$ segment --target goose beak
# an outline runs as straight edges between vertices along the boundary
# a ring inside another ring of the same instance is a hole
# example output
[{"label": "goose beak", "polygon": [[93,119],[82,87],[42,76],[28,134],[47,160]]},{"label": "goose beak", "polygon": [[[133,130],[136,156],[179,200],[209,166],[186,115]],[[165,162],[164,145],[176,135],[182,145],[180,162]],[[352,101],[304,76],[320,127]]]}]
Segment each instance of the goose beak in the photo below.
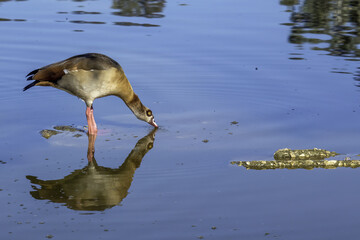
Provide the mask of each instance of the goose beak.
[{"label": "goose beak", "polygon": [[149,123],[151,125],[155,127],[156,128],[158,128],[158,126],[155,121],[154,118],[152,118]]}]

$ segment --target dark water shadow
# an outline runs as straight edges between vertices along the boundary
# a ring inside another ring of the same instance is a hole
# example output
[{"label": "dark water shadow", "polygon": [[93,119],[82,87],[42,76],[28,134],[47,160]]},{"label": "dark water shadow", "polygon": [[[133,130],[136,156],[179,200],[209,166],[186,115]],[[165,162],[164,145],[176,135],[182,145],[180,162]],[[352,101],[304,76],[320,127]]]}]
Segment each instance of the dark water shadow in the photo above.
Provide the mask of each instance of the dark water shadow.
[{"label": "dark water shadow", "polygon": [[62,203],[69,208],[74,210],[101,211],[119,205],[126,196],[133,180],[134,173],[141,163],[143,158],[149,150],[153,148],[156,129],[153,129],[150,133],[139,140],[133,149],[120,167],[116,168],[111,168],[99,166],[96,161],[94,156],[96,135],[89,135],[88,149],[87,153],[88,165],[82,169],[76,170],[62,179],[54,180],[41,180],[34,176],[26,176],[30,181],[32,185],[33,191],[30,191],[31,196],[39,200],[49,200],[55,203]]}]

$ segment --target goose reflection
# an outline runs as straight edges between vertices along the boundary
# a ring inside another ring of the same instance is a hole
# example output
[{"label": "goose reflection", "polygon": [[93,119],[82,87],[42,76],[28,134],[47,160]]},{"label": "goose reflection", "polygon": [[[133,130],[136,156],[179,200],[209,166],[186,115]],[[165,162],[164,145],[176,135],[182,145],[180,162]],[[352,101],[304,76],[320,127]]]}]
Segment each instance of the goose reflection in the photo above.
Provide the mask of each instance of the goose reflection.
[{"label": "goose reflection", "polygon": [[118,168],[110,168],[99,166],[96,162],[94,155],[95,150],[94,145],[96,139],[96,135],[89,135],[89,140],[87,156],[88,160],[88,165],[82,169],[76,170],[62,179],[54,180],[41,180],[34,176],[27,176],[31,183],[39,186],[32,185],[33,190],[29,193],[36,199],[43,200],[47,199],[56,203],[64,203],[68,208],[76,210],[101,211],[119,204],[127,195],[132,182],[134,173],[141,163],[144,156],[153,146],[156,129],[154,129],[146,136],[139,140],[122,165]]}]

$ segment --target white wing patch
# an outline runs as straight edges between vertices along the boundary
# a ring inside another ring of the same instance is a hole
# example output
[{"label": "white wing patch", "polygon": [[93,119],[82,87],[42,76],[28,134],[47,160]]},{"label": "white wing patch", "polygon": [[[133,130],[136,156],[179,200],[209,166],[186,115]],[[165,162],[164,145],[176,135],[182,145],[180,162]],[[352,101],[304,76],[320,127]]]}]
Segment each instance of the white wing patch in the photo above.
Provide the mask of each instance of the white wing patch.
[{"label": "white wing patch", "polygon": [[65,74],[70,74],[75,72],[79,72],[78,71],[77,69],[71,70],[65,69],[63,70]]}]

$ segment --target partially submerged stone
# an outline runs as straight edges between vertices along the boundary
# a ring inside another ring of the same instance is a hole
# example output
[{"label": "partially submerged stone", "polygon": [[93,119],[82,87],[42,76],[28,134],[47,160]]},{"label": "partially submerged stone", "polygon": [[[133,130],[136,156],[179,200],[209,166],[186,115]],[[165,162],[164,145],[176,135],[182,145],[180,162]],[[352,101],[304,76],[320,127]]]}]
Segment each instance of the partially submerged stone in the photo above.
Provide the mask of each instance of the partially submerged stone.
[{"label": "partially submerged stone", "polygon": [[81,129],[76,128],[72,126],[66,125],[62,126],[56,126],[52,127],[56,130],[48,129],[47,129],[40,131],[40,133],[44,138],[48,139],[53,136],[59,134],[59,133],[70,132],[74,133],[75,132],[79,132],[76,134],[72,136],[77,138],[83,135],[80,133],[84,133],[85,131]]},{"label": "partially submerged stone", "polygon": [[60,131],[76,132],[84,132],[84,130],[76,128],[72,126],[66,125],[62,125],[58,126],[54,126],[53,128]]},{"label": "partially submerged stone", "polygon": [[270,161],[234,161],[230,163],[236,165],[245,167],[247,169],[261,170],[274,169],[312,169],[317,168],[334,169],[340,167],[345,167],[356,168],[360,167],[360,160],[303,160],[274,160]]},{"label": "partially submerged stone", "polygon": [[292,150],[288,148],[283,148],[285,149],[279,149],[279,150],[275,152],[274,157],[275,160],[323,160],[323,159],[335,156],[340,154],[335,152],[331,152],[327,150],[315,148],[314,149],[310,149]]},{"label": "partially submerged stone", "polygon": [[360,160],[351,160],[348,156],[343,160],[323,160],[327,158],[333,157],[340,154],[335,152],[331,152],[327,150],[314,148],[315,149],[290,150],[292,149],[284,148],[286,149],[281,149],[275,152],[274,157],[275,160],[269,161],[234,161],[230,163],[236,165],[245,167],[247,169],[263,170],[270,169],[312,169],[316,168],[333,169],[340,167],[345,167],[356,168],[360,167]]},{"label": "partially submerged stone", "polygon": [[41,131],[40,132],[40,133],[42,136],[43,137],[47,139],[48,139],[53,136],[61,132],[59,131],[46,129]]}]

